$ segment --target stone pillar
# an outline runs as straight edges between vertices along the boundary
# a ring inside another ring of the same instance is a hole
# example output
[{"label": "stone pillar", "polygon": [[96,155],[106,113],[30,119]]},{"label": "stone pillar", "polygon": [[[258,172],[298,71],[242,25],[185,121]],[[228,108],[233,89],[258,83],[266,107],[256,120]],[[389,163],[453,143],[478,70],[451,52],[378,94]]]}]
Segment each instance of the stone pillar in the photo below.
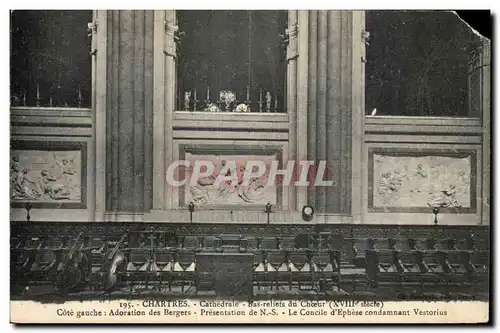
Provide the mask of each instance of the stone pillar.
[{"label": "stone pillar", "polygon": [[490,77],[491,73],[491,41],[483,37],[474,50],[470,53],[469,58],[468,94],[469,100],[469,117],[472,117],[481,119],[482,129],[483,133],[482,138],[482,170],[478,173],[482,175],[482,191],[481,196],[482,200],[477,200],[482,203],[482,224],[489,224],[490,214],[491,195],[490,191],[491,151],[490,145],[491,137],[491,81]]},{"label": "stone pillar", "polygon": [[[307,144],[307,159],[311,161],[316,161],[316,149],[317,107],[316,83],[317,81],[317,62],[318,40],[318,11],[313,10],[309,12],[308,43],[309,41],[308,67],[308,109],[307,116],[308,128],[307,137],[308,135]],[[316,191],[314,187],[310,186],[308,189],[308,195],[307,200],[309,205],[316,207]]]},{"label": "stone pillar", "polygon": [[353,105],[352,101],[353,67],[353,38],[355,38],[352,27],[353,11],[309,11],[309,40],[308,121],[309,125],[308,138],[308,160],[327,161],[327,171],[323,179],[333,181],[333,186],[310,188],[308,194],[309,203],[315,206],[318,213],[339,214],[348,216],[351,212],[352,167],[352,123]]},{"label": "stone pillar", "polygon": [[[309,160],[307,155],[308,147],[307,135],[308,131],[308,87],[309,53],[309,11],[302,10],[298,12],[298,42],[297,77],[295,81],[297,89],[296,127],[295,137],[296,147],[296,165],[299,165],[300,161]],[[296,187],[296,203],[295,207],[297,211],[301,211],[303,206],[307,204],[308,200],[308,187]]]},{"label": "stone pillar", "polygon": [[[298,46],[298,11],[294,10],[290,10],[288,13],[288,25],[286,31],[288,41],[286,53],[287,65],[287,85],[286,89],[287,93],[287,108],[289,120],[289,131],[292,133],[297,133],[297,72],[299,51]],[[289,161],[295,160],[297,156],[297,141],[294,134],[292,134],[289,143]],[[295,187],[289,187],[288,190],[289,201],[291,210],[295,208],[297,200],[296,191]]]},{"label": "stone pillar", "polygon": [[128,10],[120,11],[116,10],[107,12],[107,64],[106,113],[106,211],[112,220],[118,219],[121,214],[142,213],[152,207],[152,131],[153,109],[152,105],[153,87],[153,11]]}]

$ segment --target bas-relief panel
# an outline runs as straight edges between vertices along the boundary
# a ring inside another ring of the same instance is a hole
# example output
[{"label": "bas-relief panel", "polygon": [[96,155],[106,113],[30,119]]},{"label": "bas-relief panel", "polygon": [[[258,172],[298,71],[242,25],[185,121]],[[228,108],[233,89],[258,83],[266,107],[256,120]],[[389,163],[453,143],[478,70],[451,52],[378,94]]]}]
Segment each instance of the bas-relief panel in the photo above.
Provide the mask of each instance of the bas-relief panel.
[{"label": "bas-relief panel", "polygon": [[435,156],[392,156],[380,154],[373,154],[373,207],[426,207],[471,208],[471,181],[472,163],[471,156],[461,157]]},{"label": "bas-relief panel", "polygon": [[[267,186],[269,170],[272,161],[278,160],[277,154],[269,155],[210,155],[186,153],[186,160],[190,161],[190,165],[194,165],[195,160],[211,161],[215,168],[213,174],[207,177],[199,179],[195,185],[191,187],[190,182],[192,172],[192,168],[187,168],[185,176],[187,180],[185,187],[185,202],[188,203],[192,201],[196,206],[209,205],[229,205],[233,206],[242,205],[260,205],[264,206],[268,202],[274,205],[278,202],[276,186]],[[257,178],[251,179],[248,185],[243,184],[243,177],[245,170],[246,161],[263,161],[266,165],[266,172],[261,176]],[[237,175],[238,181],[231,183],[229,181],[216,184],[216,179],[227,161],[235,161]]]},{"label": "bas-relief panel", "polygon": [[81,202],[81,176],[82,172],[81,167],[81,150],[61,151],[14,150],[11,153],[10,170],[11,198],[12,202],[24,202],[28,201],[33,202]]}]

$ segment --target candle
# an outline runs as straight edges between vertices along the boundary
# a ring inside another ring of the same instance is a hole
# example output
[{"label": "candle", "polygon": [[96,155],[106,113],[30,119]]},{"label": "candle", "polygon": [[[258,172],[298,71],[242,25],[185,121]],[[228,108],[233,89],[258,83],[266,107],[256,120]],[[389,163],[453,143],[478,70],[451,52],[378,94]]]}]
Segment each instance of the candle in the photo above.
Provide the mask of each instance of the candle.
[{"label": "candle", "polygon": [[39,83],[37,83],[37,90],[36,94],[37,98],[36,96],[37,102],[37,106],[40,106],[40,94],[39,87]]},{"label": "candle", "polygon": [[81,88],[79,84],[78,89],[78,107],[81,107],[82,101],[82,97]]},{"label": "candle", "polygon": [[260,89],[259,94],[259,112],[262,112],[262,104],[263,100],[262,99],[263,89]]},{"label": "candle", "polygon": [[207,87],[207,101],[211,100],[210,99],[210,87]]},{"label": "candle", "polygon": [[250,94],[249,87],[247,84],[247,92],[246,97],[247,95],[246,99],[248,103],[250,100]]},{"label": "candle", "polygon": [[194,100],[193,111],[197,111],[197,101],[198,103],[197,96],[197,91],[195,87],[194,92]]}]

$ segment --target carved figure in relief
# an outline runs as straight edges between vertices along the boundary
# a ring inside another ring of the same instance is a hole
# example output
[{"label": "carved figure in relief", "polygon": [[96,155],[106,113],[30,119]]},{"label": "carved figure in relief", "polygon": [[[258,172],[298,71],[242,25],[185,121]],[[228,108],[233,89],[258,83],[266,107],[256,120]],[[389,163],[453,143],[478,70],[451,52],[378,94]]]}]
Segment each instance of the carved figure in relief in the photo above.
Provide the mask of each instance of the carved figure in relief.
[{"label": "carved figure in relief", "polygon": [[418,164],[417,167],[416,174],[421,176],[422,178],[426,178],[428,177],[427,172],[423,166],[422,164]]},{"label": "carved figure in relief", "polygon": [[459,208],[462,206],[458,202],[456,198],[456,192],[455,185],[450,185],[448,189],[442,190],[438,193],[431,194],[428,204],[431,207],[442,207]]},{"label": "carved figure in relief", "polygon": [[263,198],[265,193],[266,182],[261,179],[253,179],[248,186],[240,186],[238,189],[238,194],[240,198],[244,201],[248,203],[257,202]]},{"label": "carved figure in relief", "polygon": [[251,179],[249,184],[247,186],[243,186],[244,174],[248,171],[253,171],[251,170],[247,170],[243,164],[239,169],[238,180],[238,196],[245,202],[250,203],[257,202],[263,198],[265,193],[265,189],[267,185],[267,179],[264,175],[260,177],[255,179]]},{"label": "carved figure in relief", "polygon": [[405,156],[388,156],[374,155],[374,167],[376,190],[374,194],[374,205],[391,206],[404,206],[421,207],[428,206],[437,207],[462,207],[470,202],[470,182],[471,162],[470,157],[426,156],[417,157]]},{"label": "carved figure in relief", "polygon": [[11,158],[11,175],[17,175],[17,173],[21,171],[22,168],[20,164],[20,159],[19,155],[15,154],[13,154]]},{"label": "carved figure in relief", "polygon": [[12,198],[17,199],[35,199],[39,197],[41,193],[37,189],[37,183],[31,179],[28,175],[28,170],[23,168],[16,174],[13,184],[13,189]]},{"label": "carved figure in relief", "polygon": [[45,169],[41,171],[41,178],[39,183],[42,193],[49,195],[50,198],[55,200],[62,199],[66,199],[69,197],[70,193],[66,187],[61,183],[60,183],[58,178],[54,177],[49,171]]},{"label": "carved figure in relief", "polygon": [[401,186],[402,182],[401,178],[398,174],[391,172],[387,172],[382,174],[378,187],[378,193],[384,197],[384,201],[387,202],[389,198],[393,197],[395,192],[398,192]]},{"label": "carved figure in relief", "polygon": [[184,110],[186,110],[186,111],[190,110],[191,98],[191,91],[185,91],[184,96]]},{"label": "carved figure in relief", "polygon": [[59,167],[60,171],[59,180],[63,185],[65,187],[71,192],[77,185],[76,180],[76,172],[73,166],[73,161],[72,159],[64,158],[60,161],[54,157],[56,163]]},{"label": "carved figure in relief", "polygon": [[206,186],[197,185],[190,188],[191,197],[194,204],[207,204],[208,202],[208,190],[204,187]]},{"label": "carved figure in relief", "polygon": [[24,163],[31,167],[28,168],[21,166],[21,160],[19,154],[12,154],[10,171],[11,175],[11,198],[17,200],[76,200],[80,199],[80,187],[77,174],[74,165],[74,159],[65,154],[61,157],[55,154],[49,155],[41,153],[27,151]]},{"label": "carved figure in relief", "polygon": [[[235,203],[234,200],[239,199],[243,203],[255,203],[265,199],[267,188],[267,175],[265,174],[256,179],[251,179],[248,185],[243,184],[245,178],[246,168],[246,163],[240,163],[236,160],[236,169],[233,167],[227,168],[227,172],[224,168],[227,164],[226,160],[222,159],[214,163],[216,165],[213,173],[206,177],[198,179],[196,185],[190,187],[188,192],[190,196],[187,200],[192,202],[197,205],[201,204],[228,203]],[[216,186],[216,179],[220,175],[228,178]],[[229,177],[234,178],[232,182]],[[237,172],[233,176],[232,172]]]}]

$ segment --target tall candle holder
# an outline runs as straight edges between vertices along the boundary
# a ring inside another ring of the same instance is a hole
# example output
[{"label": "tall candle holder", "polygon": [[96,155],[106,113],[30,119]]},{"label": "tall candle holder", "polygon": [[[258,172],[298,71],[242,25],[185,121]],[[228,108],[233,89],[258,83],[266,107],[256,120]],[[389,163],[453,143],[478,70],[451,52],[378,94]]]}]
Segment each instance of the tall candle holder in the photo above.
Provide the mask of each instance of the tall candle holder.
[{"label": "tall candle holder", "polygon": [[270,112],[271,111],[272,97],[269,91],[267,92],[266,93],[266,97],[265,95],[266,103],[266,112]]},{"label": "tall candle holder", "polygon": [[263,101],[263,91],[261,88],[259,91],[259,102],[258,100],[259,108],[258,107],[260,113],[261,111],[262,113]]},{"label": "tall candle holder", "polygon": [[40,95],[40,90],[39,83],[37,83],[36,88],[36,106],[39,107],[40,105],[41,98]]},{"label": "tall candle holder", "polygon": [[195,87],[194,91],[193,106],[192,111],[197,111],[197,105],[199,101],[197,98],[197,91]]},{"label": "tall candle holder", "polygon": [[438,206],[434,206],[436,207],[433,207],[432,211],[434,215],[434,225],[438,225],[438,215],[440,210]]},{"label": "tall candle holder", "polygon": [[206,98],[204,101],[205,105],[207,108],[211,105],[210,94],[210,87],[207,87]]},{"label": "tall candle holder", "polygon": [[246,99],[244,103],[248,106],[249,109],[251,109],[250,106],[251,102],[250,95],[250,88],[251,87],[247,86],[246,91]]},{"label": "tall candle holder", "polygon": [[27,212],[26,219],[29,222],[31,220],[30,211],[32,208],[32,204],[28,202],[26,203],[25,204],[25,208]]},{"label": "tall candle holder", "polygon": [[184,94],[184,109],[185,111],[189,111],[190,110],[191,98],[191,91],[185,91]]}]

